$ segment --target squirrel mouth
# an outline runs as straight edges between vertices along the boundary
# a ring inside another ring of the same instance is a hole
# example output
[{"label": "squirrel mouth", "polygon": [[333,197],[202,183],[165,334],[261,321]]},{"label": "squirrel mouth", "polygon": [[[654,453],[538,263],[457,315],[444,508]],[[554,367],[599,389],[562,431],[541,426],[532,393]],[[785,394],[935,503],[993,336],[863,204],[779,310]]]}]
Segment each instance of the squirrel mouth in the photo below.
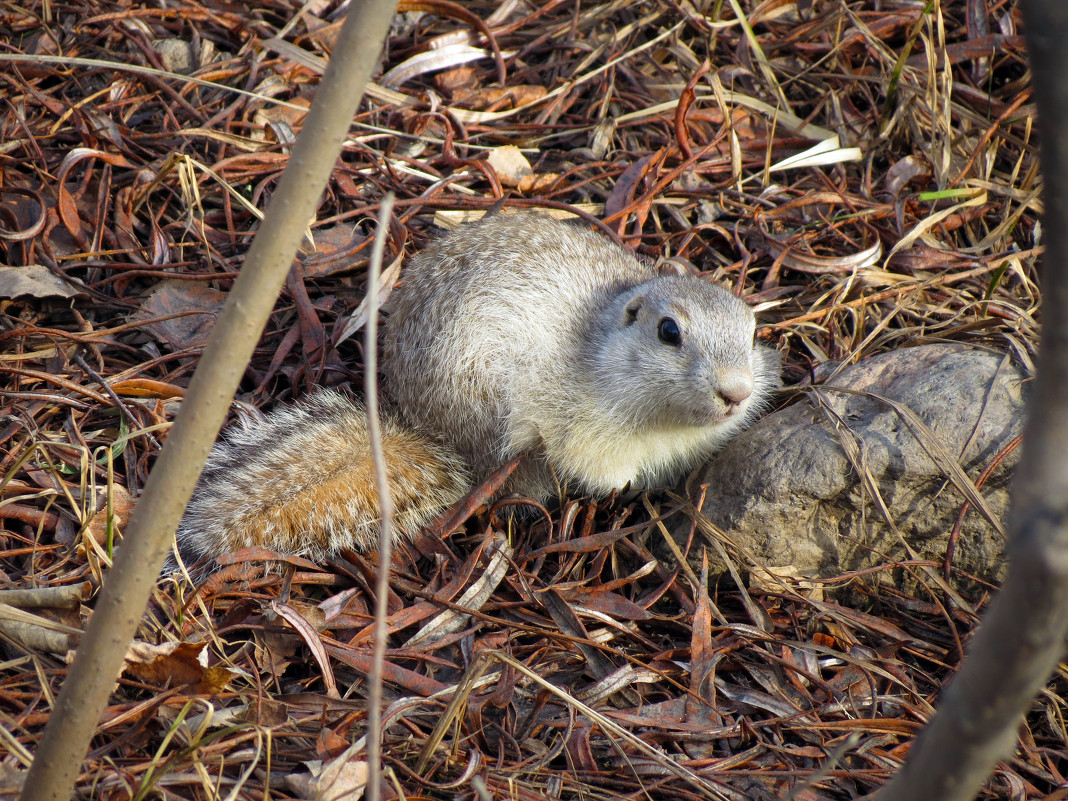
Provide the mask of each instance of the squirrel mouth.
[{"label": "squirrel mouth", "polygon": [[710,409],[707,418],[710,423],[719,423],[732,421],[744,416],[747,405],[744,401],[735,403],[726,403],[721,400]]},{"label": "squirrel mouth", "polygon": [[741,409],[739,405],[709,404],[703,407],[689,409],[689,414],[692,424],[701,427],[721,424],[733,420],[741,415]]}]

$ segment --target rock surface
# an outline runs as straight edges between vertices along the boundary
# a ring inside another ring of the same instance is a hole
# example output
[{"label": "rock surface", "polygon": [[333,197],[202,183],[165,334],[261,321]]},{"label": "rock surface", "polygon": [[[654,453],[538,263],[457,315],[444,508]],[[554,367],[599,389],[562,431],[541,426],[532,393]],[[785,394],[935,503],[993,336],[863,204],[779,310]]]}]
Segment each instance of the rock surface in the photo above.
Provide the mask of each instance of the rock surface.
[{"label": "rock surface", "polygon": [[[767,417],[732,441],[706,468],[698,483],[709,485],[702,512],[757,564],[777,575],[825,578],[917,558],[942,562],[965,497],[951,479],[950,457],[975,481],[1022,430],[1025,375],[1002,354],[950,344],[920,346],[886,353],[839,371],[797,403]],[[997,583],[1004,577],[1004,535],[973,507],[966,516],[954,551],[952,584],[970,586],[966,573]],[[1007,506],[1009,478],[1018,453],[1012,449],[979,491],[996,521],[1002,520]],[[878,572],[880,580],[910,585],[925,571],[896,568]],[[880,495],[895,527],[888,525],[872,488]],[[885,401],[909,408],[922,423],[895,409]],[[948,456],[937,462],[939,442]],[[702,550],[691,546],[691,556]]]}]

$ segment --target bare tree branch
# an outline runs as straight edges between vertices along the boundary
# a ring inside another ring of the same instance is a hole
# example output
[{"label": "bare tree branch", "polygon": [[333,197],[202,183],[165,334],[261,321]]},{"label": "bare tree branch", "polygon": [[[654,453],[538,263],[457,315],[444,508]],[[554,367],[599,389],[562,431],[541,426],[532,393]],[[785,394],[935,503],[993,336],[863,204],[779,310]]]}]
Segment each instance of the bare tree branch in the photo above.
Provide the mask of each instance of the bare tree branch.
[{"label": "bare tree branch", "polygon": [[999,759],[1009,756],[1022,716],[1064,653],[1068,624],[1068,417],[1063,410],[1068,393],[1068,280],[1068,96],[1068,56],[1064,44],[1068,39],[1068,5],[1059,0],[1021,0],[1038,108],[1038,123],[1044,179],[1045,229],[1049,238],[1043,266],[1043,303],[1045,310],[1038,368],[1023,445],[1023,454],[1013,486],[1013,504],[1009,522],[1011,568],[1004,586],[975,637],[964,665],[945,691],[940,711],[914,744],[904,767],[878,795],[879,801],[964,801],[972,799]]},{"label": "bare tree branch", "polygon": [[386,34],[395,4],[392,0],[367,0],[352,4],[311,109],[273,199],[202,358],[167,443],[151,475],[127,531],[125,541],[101,593],[76,658],[63,685],[26,780],[22,801],[70,798],[91,737],[103,711],[181,515],[225,416],[240,378],[276,300],[308,222],[312,218]]}]

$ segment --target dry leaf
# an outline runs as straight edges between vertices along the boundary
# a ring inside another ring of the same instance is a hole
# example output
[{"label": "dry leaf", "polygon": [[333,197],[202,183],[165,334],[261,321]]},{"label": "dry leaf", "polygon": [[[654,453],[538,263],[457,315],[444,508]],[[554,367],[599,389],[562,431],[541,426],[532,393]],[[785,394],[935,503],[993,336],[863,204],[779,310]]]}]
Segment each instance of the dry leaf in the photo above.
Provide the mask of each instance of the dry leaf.
[{"label": "dry leaf", "polygon": [[46,266],[34,264],[22,266],[0,266],[0,300],[24,297],[47,298],[69,298],[85,294],[80,289],[51,272]]},{"label": "dry leaf", "polygon": [[42,614],[35,614],[0,602],[0,632],[23,650],[29,652],[47,652],[57,654],[64,654],[76,647],[82,634],[80,617],[77,610],[42,608],[37,610]]},{"label": "dry leaf", "polygon": [[[275,727],[287,724],[290,720],[288,705],[259,694],[248,704],[239,704],[220,709],[206,704],[206,711],[185,717],[182,728],[187,734],[206,728],[217,729],[232,727],[245,728],[241,724],[252,724],[265,727]],[[177,716],[177,710],[164,706],[160,709],[160,716],[169,722],[173,722]]]},{"label": "dry leaf", "polygon": [[[367,240],[367,236],[351,225],[339,225],[328,228],[315,230],[314,235],[315,252],[301,258],[301,269],[305,278],[320,278],[356,268],[366,263],[367,255],[358,259],[354,252]],[[365,250],[363,254],[369,254],[369,250]]]},{"label": "dry leaf", "polygon": [[152,41],[152,45],[158,54],[162,65],[165,71],[182,74],[192,73],[196,68],[194,49],[191,43],[177,38],[165,38]]},{"label": "dry leaf", "polygon": [[186,390],[177,385],[150,379],[132,379],[108,384],[116,394],[131,397],[148,397],[168,399],[184,397]]},{"label": "dry leaf", "polygon": [[435,84],[439,90],[455,98],[460,92],[472,93],[476,90],[478,83],[476,72],[473,68],[464,66],[444,71],[436,75],[434,79]]},{"label": "dry leaf", "polygon": [[468,92],[458,91],[454,98],[455,105],[474,110],[482,110],[492,108],[497,111],[517,108],[542,99],[547,93],[546,87],[538,85],[521,85],[504,88],[496,87],[482,88]]},{"label": "dry leaf", "polygon": [[291,774],[285,777],[286,786],[301,798],[310,801],[356,801],[363,797],[367,778],[367,765],[365,761],[354,759],[353,749],[351,747],[337,758],[325,764],[317,760],[311,760],[304,763],[309,769],[309,773]]},{"label": "dry leaf", "polygon": [[257,668],[264,673],[275,676],[281,676],[294,660],[301,641],[299,637],[289,631],[280,631],[266,630],[258,638],[253,652]]},{"label": "dry leaf", "polygon": [[142,308],[132,316],[134,320],[153,320],[171,315],[183,315],[149,323],[143,328],[176,350],[202,347],[206,344],[226,297],[226,293],[212,289],[201,284],[175,280],[159,282],[142,304]]},{"label": "dry leaf", "polygon": [[124,672],[145,683],[155,686],[188,686],[191,693],[213,695],[222,691],[234,675],[230,670],[220,667],[207,667],[200,659],[206,643],[190,643],[170,642],[156,645],[138,641],[131,644],[125,657]]},{"label": "dry leaf", "polygon": [[527,195],[534,195],[543,193],[550,189],[561,176],[557,173],[539,173],[523,176],[518,182],[517,187],[520,192]]},{"label": "dry leaf", "polygon": [[631,601],[616,593],[603,590],[583,588],[576,589],[561,592],[562,596],[569,602],[593,611],[598,612],[619,620],[646,620],[650,618],[649,612]]},{"label": "dry leaf", "polygon": [[489,152],[487,161],[496,173],[502,184],[513,187],[517,186],[523,177],[529,175],[533,172],[530,164],[519,148],[511,145],[495,148]]},{"label": "dry leaf", "polygon": [[253,723],[259,726],[272,727],[283,725],[290,719],[288,706],[282,702],[264,696],[257,698],[245,708],[238,711],[234,718],[234,722],[243,721]]},{"label": "dry leaf", "polygon": [[[124,528],[136,504],[135,500],[121,485],[116,484],[112,486],[112,510],[117,534]],[[93,516],[88,526],[87,533],[97,544],[104,545],[107,541],[107,527],[109,515],[105,496],[101,500],[101,506]]]},{"label": "dry leaf", "polygon": [[[339,319],[336,327],[340,331],[335,338],[335,345],[341,343],[361,330],[368,320],[370,312],[367,301],[367,295],[347,317]],[[385,306],[400,274],[403,257],[403,252],[388,266],[384,268],[379,277],[378,300],[379,309]]]},{"label": "dry leaf", "polygon": [[286,106],[270,106],[258,109],[253,117],[254,125],[263,127],[252,130],[251,138],[258,141],[266,140],[266,129],[269,128],[276,131],[281,127],[290,129],[299,128],[307,114],[306,110],[301,110],[291,107],[295,105],[307,109],[310,105],[310,101],[303,97],[296,97]]}]

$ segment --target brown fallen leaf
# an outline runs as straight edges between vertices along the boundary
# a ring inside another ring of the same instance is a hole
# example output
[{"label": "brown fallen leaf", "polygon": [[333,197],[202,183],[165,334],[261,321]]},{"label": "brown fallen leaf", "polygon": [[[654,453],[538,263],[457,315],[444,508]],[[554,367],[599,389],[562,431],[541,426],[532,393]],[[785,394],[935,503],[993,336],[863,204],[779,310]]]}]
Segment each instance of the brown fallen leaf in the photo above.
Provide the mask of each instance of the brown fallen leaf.
[{"label": "brown fallen leaf", "polygon": [[494,170],[503,185],[516,187],[524,177],[531,175],[532,168],[528,160],[518,147],[511,145],[506,145],[492,149],[489,153],[487,160],[489,164]]},{"label": "brown fallen leaf", "polygon": [[556,173],[536,173],[524,176],[518,182],[517,187],[520,192],[527,195],[534,195],[543,193],[550,189],[560,178],[560,174]]},{"label": "brown fallen leaf", "polygon": [[[136,504],[135,500],[121,485],[116,484],[112,486],[112,508],[113,520],[117,533],[124,528]],[[107,541],[107,531],[109,512],[106,503],[106,498],[102,498],[101,506],[91,519],[86,533],[97,543],[103,546]]]},{"label": "brown fallen leaf", "polygon": [[[176,350],[201,347],[205,345],[227,294],[199,284],[169,279],[158,284],[144,301],[140,310],[132,314],[133,320],[153,320],[143,328]],[[158,320],[171,315],[182,315]]]},{"label": "brown fallen leaf", "polygon": [[291,625],[305,643],[320,668],[327,696],[331,698],[340,698],[329,658],[318,635],[316,624],[320,626],[325,625],[325,614],[315,606],[303,605],[299,608],[278,602],[272,602],[268,608]]},{"label": "brown fallen leaf", "polygon": [[457,91],[454,97],[454,105],[475,110],[485,110],[491,108],[497,111],[520,107],[541,99],[547,94],[547,90],[544,86],[536,85],[520,85],[505,88],[495,87],[482,88],[472,91]]},{"label": "brown fallen leaf", "polygon": [[209,667],[201,663],[199,657],[207,643],[191,643],[169,642],[156,645],[144,642],[133,642],[125,655],[123,672],[149,685],[162,687],[188,686],[188,691],[195,694],[215,695],[222,691],[235,674],[228,669],[221,667]]},{"label": "brown fallen leaf", "polygon": [[234,716],[234,721],[244,721],[253,723],[259,726],[272,727],[283,725],[290,720],[289,707],[284,703],[267,697],[257,696],[255,700]]},{"label": "brown fallen leaf", "polygon": [[560,593],[567,601],[620,620],[648,620],[651,616],[647,610],[618,594],[613,592],[591,588],[575,588]]},{"label": "brown fallen leaf", "polygon": [[478,80],[476,70],[469,66],[460,66],[439,72],[434,78],[435,84],[439,90],[454,98],[460,95],[469,96],[478,94]]},{"label": "brown fallen leaf", "polygon": [[355,254],[358,248],[367,241],[367,237],[359,230],[350,225],[339,225],[314,231],[315,252],[301,258],[301,270],[305,278],[317,279],[359,267],[365,263],[367,257],[357,258]]},{"label": "brown fallen leaf", "polygon": [[[251,138],[257,141],[264,141],[266,137],[266,129],[271,128],[277,130],[278,126],[285,126],[291,129],[298,128],[303,124],[310,102],[307,98],[297,97],[290,101],[290,105],[286,106],[281,105],[268,107],[257,110],[253,118],[254,125],[263,127],[252,131]],[[292,107],[293,105],[302,106],[306,110],[299,110]]]},{"label": "brown fallen leaf", "polygon": [[184,397],[185,389],[174,384],[148,379],[132,379],[108,384],[116,394],[132,397],[157,397],[167,399]]}]

